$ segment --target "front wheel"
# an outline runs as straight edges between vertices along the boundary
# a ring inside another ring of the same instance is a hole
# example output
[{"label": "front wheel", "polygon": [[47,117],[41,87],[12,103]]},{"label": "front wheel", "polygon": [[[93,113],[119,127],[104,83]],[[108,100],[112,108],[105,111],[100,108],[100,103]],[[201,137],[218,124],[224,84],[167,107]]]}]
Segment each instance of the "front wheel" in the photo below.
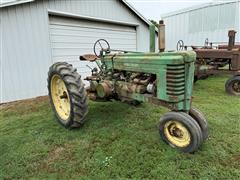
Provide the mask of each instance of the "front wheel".
[{"label": "front wheel", "polygon": [[226,82],[225,87],[226,92],[231,95],[240,96],[240,76],[235,76],[231,78]]},{"label": "front wheel", "polygon": [[196,119],[196,121],[200,127],[202,132],[204,142],[208,137],[209,133],[209,132],[207,119],[205,117],[199,110],[193,107],[193,108],[190,109],[189,114],[195,121]]},{"label": "front wheel", "polygon": [[196,151],[202,143],[203,142],[201,129],[198,124],[192,117],[187,114],[183,114],[180,112],[169,112],[164,115],[164,116],[160,118],[160,125],[159,127],[160,135],[165,142],[171,146],[178,149],[183,152],[188,153],[190,153]]},{"label": "front wheel", "polygon": [[83,83],[80,76],[76,71],[70,64],[64,62],[60,62],[52,65],[49,70],[48,77],[48,87],[50,102],[55,115],[60,124],[67,128],[72,128],[81,126],[84,122],[85,117],[88,111],[87,103],[86,100],[87,98]]}]

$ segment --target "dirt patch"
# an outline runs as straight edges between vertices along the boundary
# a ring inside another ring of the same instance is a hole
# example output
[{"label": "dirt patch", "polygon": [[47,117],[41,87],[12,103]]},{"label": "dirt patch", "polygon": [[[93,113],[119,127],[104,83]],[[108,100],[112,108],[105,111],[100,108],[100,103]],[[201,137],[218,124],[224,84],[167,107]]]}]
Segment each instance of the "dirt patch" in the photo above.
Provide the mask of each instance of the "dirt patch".
[{"label": "dirt patch", "polygon": [[228,158],[227,159],[223,159],[219,160],[219,163],[223,166],[229,167],[228,166],[235,168],[235,167],[238,168],[240,164],[240,154],[236,154],[232,155]]},{"label": "dirt patch", "polygon": [[60,172],[61,170],[61,168],[56,171],[55,169],[54,171],[54,164],[57,164],[59,160],[61,162],[63,160],[64,160],[70,163],[74,164],[75,161],[73,157],[73,153],[72,150],[74,146],[70,144],[66,143],[66,144],[55,146],[50,150],[46,158],[40,163],[39,168],[40,169],[44,171],[51,172]]},{"label": "dirt patch", "polygon": [[49,102],[48,97],[49,96],[42,96],[35,98],[26,100],[18,101],[7,103],[1,104],[0,106],[0,110],[3,112],[16,112],[20,114],[31,111],[32,112],[37,111],[40,106]]},{"label": "dirt patch", "polygon": [[233,155],[232,160],[235,162],[240,163],[240,154],[235,154],[237,155]]},{"label": "dirt patch", "polygon": [[65,148],[61,146],[54,149],[54,150],[50,152],[47,159],[45,163],[48,164],[50,164],[57,160],[61,155],[65,149]]},{"label": "dirt patch", "polygon": [[52,171],[51,170],[50,166],[56,162],[63,154],[65,150],[65,147],[63,146],[55,146],[49,153],[46,159],[42,161],[42,163],[40,165],[40,169],[44,169],[48,171]]}]

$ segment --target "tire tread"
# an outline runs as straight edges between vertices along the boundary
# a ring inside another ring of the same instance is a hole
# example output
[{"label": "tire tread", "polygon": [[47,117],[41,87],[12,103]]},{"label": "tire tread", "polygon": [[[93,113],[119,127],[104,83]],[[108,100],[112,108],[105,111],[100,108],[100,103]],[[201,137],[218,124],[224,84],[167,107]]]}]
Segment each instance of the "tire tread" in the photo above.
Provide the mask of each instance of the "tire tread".
[{"label": "tire tread", "polygon": [[[52,107],[59,122],[67,128],[73,128],[80,127],[85,121],[86,114],[88,113],[87,98],[87,96],[85,90],[83,81],[81,80],[81,76],[77,73],[77,69],[73,68],[73,66],[72,65],[65,62],[58,62],[54,64],[49,68],[48,77],[48,85],[49,95]],[[51,78],[54,74],[58,74],[61,77],[65,84],[69,94],[71,105],[71,110],[69,119],[67,123],[63,123],[59,118],[55,109],[51,96]]]}]

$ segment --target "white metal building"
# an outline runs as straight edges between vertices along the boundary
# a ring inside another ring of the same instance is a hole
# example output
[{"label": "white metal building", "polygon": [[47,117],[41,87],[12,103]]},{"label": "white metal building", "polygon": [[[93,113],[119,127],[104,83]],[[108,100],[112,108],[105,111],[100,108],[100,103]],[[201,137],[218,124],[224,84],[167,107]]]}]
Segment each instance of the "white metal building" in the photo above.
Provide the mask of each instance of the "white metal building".
[{"label": "white metal building", "polygon": [[205,4],[200,5],[174,12],[163,15],[162,18],[165,22],[166,26],[166,50],[176,50],[176,45],[178,40],[183,40],[185,45],[196,45],[203,46],[206,38],[208,38],[210,42],[228,42],[228,30],[232,29],[238,31],[236,41],[240,42],[240,0],[227,0],[222,2],[215,1]]},{"label": "white metal building", "polygon": [[97,39],[102,38],[108,40],[112,48],[128,50],[149,51],[149,22],[124,0],[33,0],[16,0],[13,2],[6,3],[0,5],[1,24],[0,23],[1,39],[1,95],[1,103],[30,98],[47,94],[46,82],[48,69],[50,65],[57,61],[66,61],[73,64],[77,68],[79,73],[84,77],[91,71],[86,67],[87,63],[79,61],[79,55],[87,53],[93,53],[93,44]]}]

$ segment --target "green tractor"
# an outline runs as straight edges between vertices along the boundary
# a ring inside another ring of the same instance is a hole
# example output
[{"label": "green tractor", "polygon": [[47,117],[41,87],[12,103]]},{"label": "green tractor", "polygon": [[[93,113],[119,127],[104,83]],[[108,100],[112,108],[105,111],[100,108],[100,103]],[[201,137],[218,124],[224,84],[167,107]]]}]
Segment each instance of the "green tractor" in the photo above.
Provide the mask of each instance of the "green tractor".
[{"label": "green tractor", "polygon": [[[76,69],[66,62],[60,62],[53,64],[50,68],[48,76],[48,85],[50,101],[54,112],[60,124],[67,128],[74,128],[82,126],[84,124],[88,110],[88,99],[101,102],[115,100],[126,102],[135,105],[139,104],[143,102],[148,102],[169,108],[172,111],[163,115],[160,119],[159,128],[160,136],[167,144],[184,152],[192,152],[196,151],[208,136],[208,125],[206,120],[200,111],[191,107],[193,82],[194,78],[194,63],[197,55],[193,51],[171,52],[161,52],[155,53],[154,38],[151,38],[151,52],[147,53],[137,52],[129,52],[111,49],[109,44],[106,40],[100,39],[94,45],[94,49],[95,55],[86,55],[80,56],[80,60],[95,62],[97,66],[92,71],[92,75],[84,79],[89,82],[90,86],[85,88],[82,80]],[[159,41],[160,52],[164,50],[164,44],[162,40],[163,33],[162,26],[160,24]],[[151,37],[155,37],[155,31],[151,31]]]}]

